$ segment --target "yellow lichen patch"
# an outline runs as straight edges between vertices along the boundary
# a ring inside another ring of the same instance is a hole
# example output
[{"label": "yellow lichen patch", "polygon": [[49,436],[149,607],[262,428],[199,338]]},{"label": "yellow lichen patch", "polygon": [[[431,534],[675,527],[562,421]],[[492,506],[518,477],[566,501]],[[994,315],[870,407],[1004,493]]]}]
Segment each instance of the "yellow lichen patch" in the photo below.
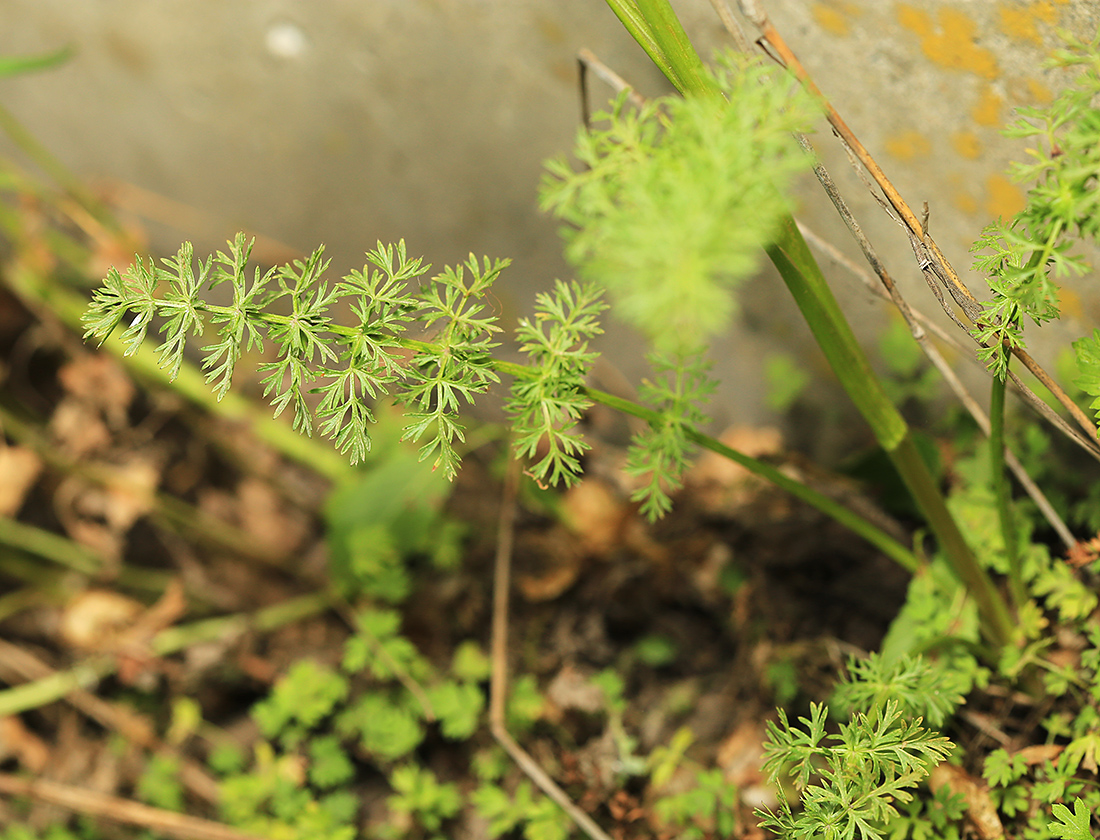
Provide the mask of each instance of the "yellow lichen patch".
[{"label": "yellow lichen patch", "polygon": [[856,6],[847,2],[815,2],[812,7],[811,12],[818,25],[827,32],[837,36],[846,36],[850,30],[849,19],[860,11]]},{"label": "yellow lichen patch", "polygon": [[976,23],[967,14],[954,9],[940,8],[935,24],[929,13],[918,7],[899,2],[897,6],[897,16],[901,25],[919,35],[922,52],[935,63],[948,68],[971,72],[983,78],[992,79],[998,75],[997,61],[992,52],[976,45],[975,40],[977,29]]},{"label": "yellow lichen patch", "polygon": [[985,180],[986,196],[985,209],[988,215],[995,217],[1000,216],[1007,219],[1023,209],[1026,203],[1025,195],[1019,187],[1000,174],[992,174]]},{"label": "yellow lichen patch", "polygon": [[1048,104],[1053,100],[1053,95],[1049,88],[1037,79],[1027,78],[1026,83],[1027,91],[1030,98],[1036,103],[1042,105]]},{"label": "yellow lichen patch", "polygon": [[1084,309],[1080,295],[1072,289],[1062,286],[1059,291],[1059,301],[1062,317],[1082,321],[1085,317]]},{"label": "yellow lichen patch", "polygon": [[1043,23],[1049,25],[1055,23],[1057,15],[1051,0],[1043,0],[1022,6],[1016,5],[1001,5],[998,10],[1001,30],[1011,38],[1021,41],[1029,41],[1039,45],[1043,42],[1038,24]]},{"label": "yellow lichen patch", "polygon": [[960,211],[968,215],[972,215],[977,213],[979,206],[977,199],[970,193],[962,189],[960,189],[951,194],[951,203]]},{"label": "yellow lichen patch", "polygon": [[959,172],[948,174],[947,178],[950,189],[950,201],[953,206],[963,213],[969,215],[975,215],[979,208],[979,203],[969,188],[973,181],[969,178],[964,179]]},{"label": "yellow lichen patch", "polygon": [[979,158],[983,149],[983,145],[977,135],[973,132],[964,130],[953,133],[950,139],[952,146],[961,157],[971,160]]},{"label": "yellow lichen patch", "polygon": [[990,126],[999,126],[1001,122],[1001,112],[1004,102],[1000,95],[989,85],[984,85],[979,95],[978,101],[971,111],[971,117],[977,125]]},{"label": "yellow lichen patch", "polygon": [[887,152],[900,161],[909,161],[919,157],[926,157],[931,152],[931,143],[926,136],[914,130],[909,130],[894,135],[886,139],[885,144]]}]

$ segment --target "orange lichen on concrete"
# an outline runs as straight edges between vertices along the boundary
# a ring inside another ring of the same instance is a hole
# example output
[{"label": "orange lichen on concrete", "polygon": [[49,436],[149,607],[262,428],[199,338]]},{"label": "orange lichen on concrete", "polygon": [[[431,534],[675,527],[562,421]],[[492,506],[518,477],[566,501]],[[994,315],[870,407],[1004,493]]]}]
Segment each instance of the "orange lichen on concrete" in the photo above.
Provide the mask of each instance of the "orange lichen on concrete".
[{"label": "orange lichen on concrete", "polygon": [[849,2],[833,2],[815,2],[811,9],[811,13],[819,26],[826,31],[837,36],[846,36],[850,30],[849,19],[861,10]]},{"label": "orange lichen on concrete", "polygon": [[954,149],[961,157],[972,160],[979,158],[983,150],[983,145],[976,133],[964,130],[953,133],[950,138],[951,144]]},{"label": "orange lichen on concrete", "polygon": [[1053,99],[1053,94],[1046,85],[1034,78],[1027,78],[1026,83],[1027,91],[1030,98],[1036,103],[1042,105],[1049,104]]},{"label": "orange lichen on concrete", "polygon": [[986,191],[985,209],[989,216],[1000,216],[1007,218],[1022,210],[1026,203],[1026,199],[1022,190],[1003,175],[997,174],[988,175],[985,183]]},{"label": "orange lichen on concrete", "polygon": [[998,65],[993,53],[976,45],[977,24],[968,15],[955,9],[943,8],[939,10],[936,23],[928,12],[918,7],[899,2],[897,6],[897,14],[900,24],[919,36],[922,50],[932,61],[944,67],[971,72],[983,78],[992,79],[998,75]]},{"label": "orange lichen on concrete", "polygon": [[988,126],[1001,126],[1001,111],[1005,101],[990,85],[983,85],[978,101],[971,110],[971,117],[977,125]]},{"label": "orange lichen on concrete", "polygon": [[946,174],[949,189],[950,203],[964,214],[973,215],[978,212],[979,204],[971,189],[972,179],[963,177],[961,173],[956,171]]},{"label": "orange lichen on concrete", "polygon": [[971,215],[976,214],[979,208],[979,204],[976,198],[970,193],[960,188],[951,194],[951,202],[957,209],[966,214]]},{"label": "orange lichen on concrete", "polygon": [[1075,290],[1062,286],[1059,290],[1059,307],[1062,317],[1073,319],[1079,321],[1083,321],[1085,317],[1084,307],[1080,296]]},{"label": "orange lichen on concrete", "polygon": [[885,146],[888,153],[900,161],[909,161],[919,157],[926,157],[931,151],[931,143],[926,136],[915,130],[909,130],[894,135],[886,139]]},{"label": "orange lichen on concrete", "polygon": [[1044,0],[1022,6],[1001,4],[998,10],[1001,30],[1011,38],[1021,41],[1028,41],[1041,45],[1042,39],[1038,24],[1055,24],[1057,17],[1057,13],[1051,0]]}]

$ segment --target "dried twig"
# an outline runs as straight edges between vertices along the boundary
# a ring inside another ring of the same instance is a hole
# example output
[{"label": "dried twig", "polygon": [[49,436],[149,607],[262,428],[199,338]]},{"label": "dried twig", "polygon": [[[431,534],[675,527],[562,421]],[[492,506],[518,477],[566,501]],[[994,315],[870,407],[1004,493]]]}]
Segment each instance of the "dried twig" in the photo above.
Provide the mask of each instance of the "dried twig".
[{"label": "dried twig", "polygon": [[723,0],[711,0],[712,6],[719,17],[724,27],[734,42],[738,51],[747,54],[752,51],[752,45],[734,16],[728,4]]},{"label": "dried twig", "polygon": [[596,56],[592,51],[586,48],[578,50],[578,63],[580,70],[579,79],[583,121],[584,125],[588,126],[590,117],[587,86],[587,71],[591,71],[614,90],[616,94],[628,91],[628,97],[634,106],[640,108],[645,105],[645,98],[634,90],[633,86]]},{"label": "dried twig", "polygon": [[494,591],[491,648],[492,665],[489,718],[490,729],[495,739],[516,763],[541,790],[564,810],[577,825],[593,840],[612,840],[593,819],[576,805],[562,789],[515,740],[506,729],[506,706],[508,671],[508,620],[511,568],[520,466],[518,461],[512,461],[509,466],[505,483],[500,516],[494,571]]},{"label": "dried twig", "polygon": [[15,797],[31,797],[78,813],[150,829],[155,833],[183,840],[266,840],[262,837],[240,831],[216,822],[155,807],[91,790],[42,779],[27,779],[9,774],[0,774],[0,794]]},{"label": "dried twig", "polygon": [[[819,99],[834,130],[871,176],[907,229],[921,268],[944,308],[956,321],[961,323],[938,291],[941,284],[970,320],[981,315],[981,304],[967,288],[926,230],[926,225],[916,215],[894,187],[880,167],[811,78],[756,0],[739,0],[743,14],[762,32],[760,40],[770,48],[776,61],[795,75],[811,93]],[[1012,353],[1056,398],[1084,433],[1080,433],[1064,422],[1055,425],[1099,460],[1100,448],[1096,443],[1097,428],[1077,405],[1027,352],[1020,348],[1012,348]],[[1049,420],[1055,415],[1040,398],[1020,383],[1027,402]]]},{"label": "dried twig", "polygon": [[[959,347],[958,343],[945,331],[921,312],[911,308],[901,295],[892,278],[851,212],[825,167],[817,162],[813,170],[823,188],[859,245],[868,263],[880,280],[881,288],[866,273],[825,240],[798,221],[798,227],[805,237],[854,274],[872,294],[893,302],[905,320],[913,337],[986,436],[990,434],[990,423],[987,415],[967,390],[937,348],[928,341],[925,326],[950,346]],[[1040,489],[1030,477],[1014,453],[1006,447],[1005,460],[1019,482],[1066,546],[1071,548],[1076,542],[1071,532]],[[724,0],[711,0],[728,32],[741,49],[745,50],[745,38]],[[875,199],[897,220],[892,208],[868,185]],[[808,140],[802,135],[797,140],[809,154],[814,154]],[[942,294],[935,283],[930,281],[930,286],[943,306]],[[1061,428],[1066,423],[1051,411],[1053,423]],[[1079,438],[1076,429],[1063,429],[1072,439]],[[927,235],[926,217],[919,221],[923,235]],[[845,142],[845,149],[851,159],[855,154],[854,149]],[[1013,383],[1026,392],[1026,387],[1012,374]],[[915,236],[909,233],[915,252],[917,247]],[[862,170],[856,167],[857,174],[866,182]],[[958,322],[952,310],[945,306],[949,314]],[[1050,410],[1043,402],[1043,409]]]},{"label": "dried twig", "polygon": [[[957,342],[924,314],[907,306],[899,309],[905,317],[911,333],[928,359],[942,376],[952,391],[986,436],[990,434],[990,424],[988,416],[966,388],[945,358],[929,340],[922,327],[926,327],[952,346],[958,346]],[[1076,540],[1043,492],[1030,477],[1014,452],[1006,447],[1005,461],[1021,485],[1067,548],[1076,544]],[[872,281],[867,272],[844,256],[840,251],[799,222],[799,228],[805,238],[855,275],[871,293],[883,299],[890,300],[891,296]],[[862,245],[866,242],[868,261],[877,273],[881,270],[885,276],[882,283],[889,288],[892,281],[856,222],[852,217],[853,233]]]},{"label": "dried twig", "polygon": [[[108,702],[83,689],[75,689],[65,696],[65,700],[83,714],[107,728],[114,730],[136,745],[154,752],[161,752],[170,749],[156,735],[153,727],[147,718],[122,705]],[[41,680],[56,675],[56,671],[40,659],[22,648],[0,639],[0,677],[10,684],[16,680]],[[170,750],[180,761],[180,780],[190,792],[210,803],[216,803],[219,797],[217,783],[202,764]]]}]

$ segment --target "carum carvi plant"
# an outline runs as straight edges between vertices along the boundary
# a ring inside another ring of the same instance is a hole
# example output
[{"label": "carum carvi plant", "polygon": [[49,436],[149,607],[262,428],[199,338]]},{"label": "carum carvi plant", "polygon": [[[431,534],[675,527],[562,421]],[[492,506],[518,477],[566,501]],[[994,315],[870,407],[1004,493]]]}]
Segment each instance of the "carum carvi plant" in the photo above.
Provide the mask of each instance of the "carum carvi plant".
[{"label": "carum carvi plant", "polygon": [[[239,234],[229,248],[195,267],[192,246],[187,242],[161,267],[139,258],[124,276],[112,267],[87,316],[88,335],[103,339],[129,316],[122,338],[128,354],[140,347],[155,316],[163,318],[158,356],[173,378],[180,370],[188,337],[203,334],[208,325],[216,329],[216,339],[203,347],[202,366],[219,399],[229,390],[236,367],[245,353],[264,350],[267,342],[276,348],[275,359],[260,365],[265,396],[270,396],[277,415],[293,406],[293,427],[312,436],[315,412],[307,403],[307,392],[321,395],[315,408],[319,429],[356,463],[364,458],[370,446],[369,427],[374,419],[370,402],[402,382],[401,400],[408,408],[408,438],[428,440],[421,456],[435,455],[435,465],[452,478],[459,460],[453,443],[463,440],[463,426],[456,421],[459,405],[499,380],[488,360],[492,335],[501,330],[486,311],[485,292],[509,261],[479,263],[472,256],[466,266],[446,270],[417,294],[407,286],[428,271],[420,259],[408,259],[403,242],[369,251],[366,265],[331,287],[321,278],[328,266],[321,247],[303,261],[248,276],[251,245]],[[442,322],[443,329],[432,344],[414,343],[416,357],[407,364],[404,336],[414,318],[426,329]],[[360,324],[352,328],[334,323],[328,312],[338,300],[349,303]],[[200,296],[225,283],[232,289],[233,302],[223,306],[207,302]],[[284,301],[290,312],[277,315],[271,307]]]},{"label": "carum carvi plant", "polygon": [[[587,444],[575,426],[593,402],[601,402],[647,421],[631,448],[629,469],[640,477],[637,498],[651,517],[665,512],[693,448],[706,447],[734,460],[834,517],[911,570],[919,564],[913,552],[862,516],[769,465],[731,449],[701,433],[702,407],[712,387],[702,343],[724,326],[733,310],[733,287],[754,269],[762,249],[780,235],[788,207],[783,187],[810,163],[789,135],[814,117],[812,105],[790,80],[768,73],[759,62],[733,58],[707,77],[714,89],[704,97],[664,99],[634,115],[619,102],[606,117],[607,129],[581,136],[594,172],[573,174],[554,163],[545,200],[573,216],[603,219],[596,207],[659,191],[674,201],[681,177],[691,186],[674,213],[687,215],[682,246],[661,265],[671,270],[663,284],[649,280],[631,295],[623,286],[624,269],[608,267],[607,277],[585,270],[584,282],[561,282],[538,296],[534,316],[521,319],[514,333],[528,364],[519,364],[494,357],[504,330],[489,304],[491,287],[509,261],[474,258],[435,274],[402,243],[374,247],[362,267],[328,282],[322,248],[295,263],[263,272],[250,266],[251,245],[242,234],[213,256],[197,262],[189,242],[162,263],[140,258],[125,271],[111,269],[85,315],[86,337],[100,341],[119,328],[125,352],[134,353],[153,329],[161,333],[157,356],[172,375],[183,369],[187,342],[201,336],[202,369],[219,397],[227,393],[245,354],[266,354],[258,366],[264,391],[278,413],[289,411],[296,429],[329,437],[356,463],[369,453],[373,404],[388,397],[405,408],[405,435],[448,478],[455,476],[466,434],[461,411],[505,375],[512,380],[507,404],[516,450],[529,459],[528,474],[540,483],[569,485],[580,477]],[[596,356],[590,341],[600,333],[605,290],[628,319],[652,326],[655,376],[642,389],[645,406],[588,387],[584,380]],[[606,225],[610,253],[629,252],[628,215]],[[571,252],[596,247],[592,231],[571,241]],[[210,289],[229,290],[233,299],[223,305],[208,300]],[[697,203],[707,185],[725,184],[707,203]],[[605,153],[620,143],[632,161]],[[346,324],[333,317],[338,306],[352,315]]]}]

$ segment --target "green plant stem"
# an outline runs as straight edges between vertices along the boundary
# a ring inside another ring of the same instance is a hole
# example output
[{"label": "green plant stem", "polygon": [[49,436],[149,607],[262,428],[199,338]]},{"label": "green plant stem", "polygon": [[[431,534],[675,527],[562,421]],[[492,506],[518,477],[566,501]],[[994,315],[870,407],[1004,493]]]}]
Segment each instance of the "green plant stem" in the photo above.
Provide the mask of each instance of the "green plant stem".
[{"label": "green plant stem", "polygon": [[682,94],[707,88],[714,92],[716,88],[709,76],[705,73],[703,64],[677,17],[666,0],[607,0],[608,4],[627,30],[657,66]]},{"label": "green plant stem", "polygon": [[843,314],[824,277],[792,217],[786,216],[774,243],[766,247],[766,252],[782,277],[831,367],[856,407],[871,427],[880,445],[888,452],[892,452],[909,433],[908,426],[886,394]]},{"label": "green plant stem", "polygon": [[[188,625],[165,628],[150,640],[150,653],[162,657],[175,653],[189,646],[203,642],[232,639],[248,631],[265,632],[323,611],[332,604],[332,595],[325,591],[297,597],[250,613],[201,620]],[[62,699],[73,690],[92,688],[97,682],[115,671],[119,662],[113,655],[97,655],[89,658],[64,671],[59,671],[47,677],[0,691],[0,718],[30,710]]]},{"label": "green plant stem", "polygon": [[105,656],[97,656],[86,660],[66,670],[56,672],[46,677],[16,686],[0,692],[0,715],[4,716],[17,714],[61,700],[72,691],[91,688],[102,678],[112,673],[116,666],[115,657]]},{"label": "green plant stem", "polygon": [[[685,436],[699,446],[729,459],[809,504],[865,539],[910,572],[916,572],[922,563],[915,554],[873,523],[825,495],[790,477],[771,465],[740,452],[691,427],[686,427]],[[620,397],[586,386],[583,394],[593,401],[652,424],[664,422],[666,418],[661,413]],[[531,369],[521,364],[493,360],[493,367],[497,372],[518,377],[531,376]]]},{"label": "green plant stem", "polygon": [[[39,558],[54,562],[64,569],[48,569],[40,562],[24,559],[20,553],[7,553],[0,561],[0,566],[4,571],[33,585],[48,588],[61,584],[66,569],[94,578],[108,572],[112,581],[125,588],[156,595],[162,594],[174,576],[172,572],[160,569],[138,568],[124,564],[116,570],[94,551],[68,538],[7,517],[0,517],[0,544]],[[188,592],[193,598],[204,599],[204,592]]]},{"label": "green plant stem", "polygon": [[72,46],[65,46],[53,52],[26,56],[8,56],[0,57],[0,78],[44,70],[61,64],[67,61],[75,54]]},{"label": "green plant stem", "polygon": [[[1009,644],[1014,626],[1007,606],[966,542],[927,467],[913,443],[908,426],[884,392],[793,218],[788,215],[782,222],[774,243],[765,250],[779,271],[837,377],[890,458],[920,508],[955,574],[962,580],[979,606],[984,634],[997,648]],[[713,93],[714,83],[695,69],[701,61],[678,23],[671,28],[667,20],[676,16],[667,0],[606,0],[621,19],[619,7],[629,5],[633,13],[626,27],[684,95]]]},{"label": "green plant stem", "polygon": [[949,564],[978,604],[985,636],[998,647],[1008,644],[1013,634],[1013,624],[1008,607],[972,551],[947,507],[944,497],[914,443],[909,427],[886,395],[842,313],[818,265],[792,219],[788,216],[775,243],[766,249],[787,285],[834,372],[857,408],[868,422],[876,438],[900,475],[936,537]]},{"label": "green plant stem", "polygon": [[93,551],[71,540],[54,533],[43,530],[3,515],[0,519],[0,543],[52,561],[69,569],[86,575],[93,576],[99,573],[104,565],[101,557]]},{"label": "green plant stem", "polygon": [[[696,445],[729,459],[809,504],[866,540],[913,574],[920,568],[921,562],[913,553],[868,520],[825,495],[788,476],[773,466],[733,449],[693,428],[687,428],[684,434]],[[663,422],[663,416],[657,412],[595,389],[587,388],[586,393],[592,400],[651,423]]]},{"label": "green plant stem", "polygon": [[998,351],[1005,355],[1006,373],[1004,377],[993,376],[991,389],[989,450],[992,488],[995,496],[1001,532],[1007,559],[1010,590],[1017,607],[1026,601],[1026,592],[1022,578],[1021,561],[1014,519],[1011,507],[1011,489],[1005,467],[1005,403],[1007,384],[1007,367],[1011,358],[1003,347]]},{"label": "green plant stem", "polygon": [[0,622],[5,621],[9,618],[31,608],[50,606],[54,604],[56,599],[50,594],[43,591],[39,585],[22,587],[0,596]]}]

